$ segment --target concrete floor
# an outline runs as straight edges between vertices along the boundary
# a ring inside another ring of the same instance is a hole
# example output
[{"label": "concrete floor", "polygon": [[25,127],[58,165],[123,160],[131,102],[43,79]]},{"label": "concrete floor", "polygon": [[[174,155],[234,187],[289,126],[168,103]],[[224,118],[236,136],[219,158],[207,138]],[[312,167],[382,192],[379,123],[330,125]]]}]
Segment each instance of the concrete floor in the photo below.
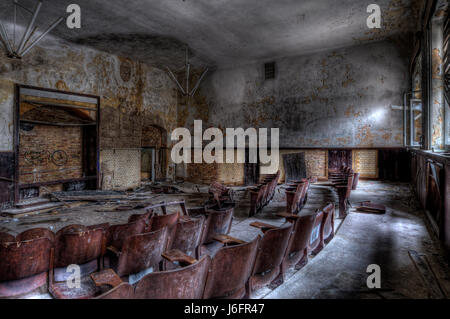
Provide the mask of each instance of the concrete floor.
[{"label": "concrete floor", "polygon": [[[354,208],[350,209],[349,215],[343,220],[336,219],[336,236],[317,256],[311,257],[309,263],[302,269],[298,271],[291,269],[286,273],[284,284],[272,291],[268,288],[263,288],[257,291],[253,298],[414,298],[437,297],[431,295],[408,253],[413,250],[425,255],[446,296],[450,296],[450,272],[437,241],[429,235],[425,220],[408,184],[390,183],[375,181],[361,181],[357,190],[352,192],[351,201],[355,207],[357,202],[368,200],[386,205],[388,211],[382,215],[356,212]],[[96,203],[85,204],[71,209],[59,209],[54,212],[15,219],[0,218],[0,231],[6,231],[15,235],[29,228],[44,227],[56,231],[68,224],[78,223],[90,225],[108,221],[113,224],[126,222],[128,216],[140,210],[113,212],[114,205],[124,205],[123,201],[117,203],[100,204]],[[230,235],[245,240],[251,240],[261,232],[257,229],[249,226],[251,222],[258,220],[277,225],[284,224],[284,219],[274,216],[278,212],[284,212],[285,208],[284,190],[279,186],[273,200],[257,217],[247,218],[248,208],[248,195],[244,188],[236,188],[238,201]],[[330,187],[314,185],[309,189],[307,205],[301,210],[303,215],[325,206],[329,201],[337,203],[337,196]],[[182,185],[185,194],[161,195],[151,201],[158,202],[186,199],[188,208],[198,205],[207,198],[205,187],[200,188],[190,185]],[[366,282],[368,275],[365,270],[369,264],[378,264],[381,268],[381,290],[374,291],[367,288]],[[25,296],[30,298],[49,298],[48,293]]]},{"label": "concrete floor", "polygon": [[[360,182],[358,190],[352,192],[351,202],[355,203],[365,200],[369,200],[386,205],[388,211],[383,215],[359,213],[352,209],[339,228],[336,236],[317,256],[311,259],[308,265],[288,278],[283,285],[265,295],[264,298],[417,298],[427,298],[431,297],[419,273],[409,256],[408,251],[414,250],[426,256],[446,296],[450,296],[450,282],[449,269],[443,258],[443,253],[434,239],[430,237],[423,216],[416,203],[408,184],[388,183],[370,181]],[[367,287],[366,281],[369,274],[365,271],[370,264],[378,264],[381,268],[381,290],[371,292]]]}]

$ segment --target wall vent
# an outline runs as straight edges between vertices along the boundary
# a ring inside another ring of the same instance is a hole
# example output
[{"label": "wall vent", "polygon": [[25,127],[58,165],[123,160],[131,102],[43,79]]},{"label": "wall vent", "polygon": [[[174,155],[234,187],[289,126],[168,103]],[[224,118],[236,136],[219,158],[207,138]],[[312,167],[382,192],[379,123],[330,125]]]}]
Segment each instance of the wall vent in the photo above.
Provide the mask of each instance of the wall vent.
[{"label": "wall vent", "polygon": [[275,62],[264,63],[265,75],[265,80],[274,79],[275,77]]}]

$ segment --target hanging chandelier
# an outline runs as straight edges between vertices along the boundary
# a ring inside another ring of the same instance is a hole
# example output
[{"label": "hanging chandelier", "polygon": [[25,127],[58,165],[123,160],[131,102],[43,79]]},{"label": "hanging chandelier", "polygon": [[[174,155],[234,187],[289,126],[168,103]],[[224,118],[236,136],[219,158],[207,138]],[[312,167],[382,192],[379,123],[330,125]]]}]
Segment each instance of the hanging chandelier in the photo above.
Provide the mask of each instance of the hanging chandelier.
[{"label": "hanging chandelier", "polygon": [[186,60],[185,64],[186,80],[186,87],[184,88],[177,79],[173,72],[171,71],[169,67],[166,67],[170,78],[172,79],[177,86],[179,90],[183,96],[193,97],[198,89],[200,84],[202,80],[210,68],[206,68],[201,75],[197,82],[192,89],[191,91],[190,88],[190,70],[191,66],[189,62],[188,48],[186,48]]},{"label": "hanging chandelier", "polygon": [[[0,38],[6,49],[8,57],[17,59],[21,59],[49,33],[64,20],[63,16],[60,17],[39,35],[33,39],[34,35],[37,33],[38,27],[35,25],[36,19],[40,11],[42,5],[42,1],[38,0],[34,10],[30,10],[19,3],[18,0],[14,0],[14,14],[13,18],[14,22],[12,39],[9,38],[7,31],[1,20],[0,21]],[[22,36],[21,40],[17,46],[16,43],[16,35],[17,13],[20,8],[31,16],[26,29]]]}]

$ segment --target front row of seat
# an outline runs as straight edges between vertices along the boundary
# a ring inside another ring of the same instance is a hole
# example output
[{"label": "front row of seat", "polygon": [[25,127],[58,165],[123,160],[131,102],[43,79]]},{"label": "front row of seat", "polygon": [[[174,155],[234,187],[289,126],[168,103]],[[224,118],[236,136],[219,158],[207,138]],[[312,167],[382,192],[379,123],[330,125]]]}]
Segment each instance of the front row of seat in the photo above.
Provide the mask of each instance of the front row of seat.
[{"label": "front row of seat", "polygon": [[[127,224],[110,226],[106,224],[91,226],[72,225],[62,229],[55,234],[45,229],[32,229],[15,237],[0,232],[0,296],[5,297],[23,294],[42,286],[48,282],[48,290],[56,298],[240,298],[248,296],[257,288],[269,284],[274,288],[283,282],[283,275],[288,267],[294,266],[298,269],[307,263],[309,253],[318,253],[326,242],[334,236],[334,204],[329,204],[323,209],[308,217],[284,213],[287,223],[282,227],[253,222],[252,226],[260,228],[264,235],[248,243],[226,235],[231,226],[231,217],[221,212],[218,218],[212,211],[199,218],[191,218],[178,213],[155,215],[151,209],[145,214],[131,216]],[[79,266],[81,282],[72,281],[67,267],[74,264]],[[209,240],[219,242],[222,246],[213,256],[203,244]]]},{"label": "front row of seat", "polygon": [[[59,230],[56,234],[44,228],[31,229],[22,233],[15,237],[6,233],[0,233],[0,297],[13,297],[28,293],[47,284],[49,293],[56,298],[89,298],[101,293],[101,287],[97,287],[88,275],[109,267],[123,280],[132,282],[137,281],[147,272],[164,270],[172,265],[161,258],[164,252],[171,249],[178,249],[189,255],[198,256],[199,246],[207,241],[219,231],[223,234],[228,233],[231,227],[233,210],[203,212],[198,218],[189,218],[184,202],[165,203],[148,207],[145,214],[131,216],[126,224],[118,225],[101,224],[92,226],[70,225]],[[167,214],[168,205],[181,205],[181,212]],[[67,282],[79,273],[81,279],[75,288]],[[160,206],[163,214],[154,214],[154,210]],[[78,265],[79,269],[72,267],[70,265]]]},{"label": "front row of seat", "polygon": [[215,240],[222,243],[222,247],[213,255],[205,248],[200,250],[200,255],[198,259],[190,258],[176,251],[166,252],[165,257],[173,261],[183,261],[186,266],[164,271],[149,273],[135,284],[120,282],[110,290],[98,297],[106,299],[124,298],[144,299],[148,298],[157,299],[173,298],[178,299],[223,298],[228,299],[250,297],[255,290],[267,285],[272,289],[283,283],[284,275],[288,268],[293,266],[298,270],[308,263],[308,254],[316,254],[334,237],[334,204],[330,203],[325,207],[311,215],[302,216],[289,214],[283,214],[288,223],[280,227],[258,222],[252,223],[251,226],[259,228],[264,236],[258,236],[248,243],[226,235],[215,235]]}]

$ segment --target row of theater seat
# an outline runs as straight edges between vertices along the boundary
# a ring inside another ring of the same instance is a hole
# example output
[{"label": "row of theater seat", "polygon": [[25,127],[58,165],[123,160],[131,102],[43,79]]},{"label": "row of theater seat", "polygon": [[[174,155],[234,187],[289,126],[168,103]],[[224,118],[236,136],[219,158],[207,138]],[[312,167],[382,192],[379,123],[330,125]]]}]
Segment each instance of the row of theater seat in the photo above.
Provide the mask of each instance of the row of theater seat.
[{"label": "row of theater seat", "polygon": [[280,175],[280,170],[275,174],[268,174],[261,177],[260,183],[256,186],[250,189],[250,210],[249,215],[250,217],[255,215],[265,207],[272,199],[275,193],[276,187],[277,187]]},{"label": "row of theater seat", "polygon": [[225,235],[216,236],[216,239],[224,245],[212,255],[205,246],[201,246],[199,259],[190,261],[185,258],[177,259],[186,261],[189,265],[168,271],[154,272],[147,275],[136,284],[122,283],[99,297],[107,299],[126,298],[230,298],[239,298],[250,297],[255,290],[266,285],[274,288],[283,283],[284,274],[289,267],[302,268],[308,261],[308,254],[316,254],[334,237],[334,204],[330,204],[310,215],[303,216],[285,213],[279,215],[286,218],[286,223],[280,227],[255,221],[251,226],[259,228],[263,234],[248,242]]},{"label": "row of theater seat", "polygon": [[[89,226],[77,225],[69,225],[55,233],[43,228],[30,229],[15,237],[6,233],[0,233],[0,297],[10,297],[24,294],[47,284],[49,292],[56,298],[85,298],[94,296],[100,292],[86,275],[108,267],[114,269],[118,276],[126,280],[143,270],[158,271],[165,268],[166,264],[161,256],[163,252],[172,249],[177,249],[197,257],[200,245],[211,242],[216,234],[227,234],[231,228],[233,210],[207,211],[197,218],[188,218],[184,202],[167,203],[149,207],[145,214],[130,216],[128,223],[121,225],[113,225],[105,224]],[[71,265],[79,265],[84,279],[80,289],[71,289],[66,282],[70,275],[66,268]],[[180,205],[180,212],[167,215],[166,208],[171,205]],[[158,215],[153,212],[160,207],[163,213]]]},{"label": "row of theater seat", "polygon": [[335,170],[329,170],[328,177],[332,186],[336,189],[339,197],[339,217],[343,218],[347,213],[350,195],[352,190],[356,190],[358,184],[360,173],[354,172],[352,168],[343,165],[339,169]]},{"label": "row of theater seat", "polygon": [[[219,211],[208,210],[195,212],[186,210],[184,203],[180,201],[181,209],[179,213],[167,214],[168,203],[149,207],[145,214],[131,216],[127,224],[110,226],[106,224],[87,227],[76,225],[67,226],[54,234],[46,229],[32,229],[15,237],[0,233],[0,296],[14,296],[42,286],[48,281],[48,291],[56,298],[240,298],[250,296],[255,289],[268,284],[273,288],[282,283],[285,270],[293,265],[298,270],[307,263],[309,254],[317,254],[334,235],[334,204],[330,204],[310,215],[302,216],[297,213],[287,212],[279,215],[286,218],[286,223],[280,227],[258,222],[250,224],[260,229],[264,235],[247,242],[227,236],[231,226],[233,208],[225,208]],[[72,287],[68,282],[67,267],[73,264],[80,265],[82,278],[79,289]],[[211,252],[207,246],[213,242],[222,244],[218,250]],[[162,214],[156,216],[155,211],[158,206],[162,209]]]}]

